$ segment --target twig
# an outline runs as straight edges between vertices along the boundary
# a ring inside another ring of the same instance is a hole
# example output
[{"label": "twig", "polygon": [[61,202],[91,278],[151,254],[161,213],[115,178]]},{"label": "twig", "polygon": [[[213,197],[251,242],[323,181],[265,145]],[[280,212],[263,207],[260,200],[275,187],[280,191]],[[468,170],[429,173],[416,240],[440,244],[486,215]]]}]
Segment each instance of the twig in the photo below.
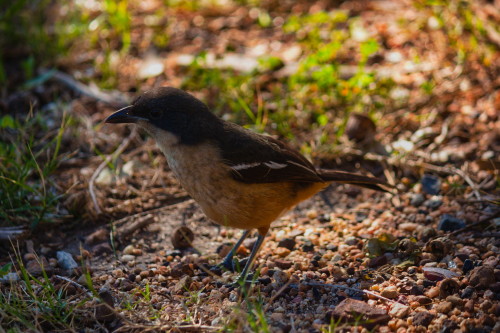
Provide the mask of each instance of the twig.
[{"label": "twig", "polygon": [[427,162],[423,161],[416,161],[408,159],[404,160],[400,158],[389,157],[381,155],[370,153],[364,153],[360,150],[348,148],[343,151],[346,155],[348,154],[368,160],[384,163],[384,162],[395,166],[405,166],[415,168],[420,168],[435,172],[442,173],[450,175],[457,175],[461,177],[471,188],[474,194],[478,200],[482,199],[477,186],[464,171],[454,167],[443,167],[431,164]]},{"label": "twig", "polygon": [[162,332],[167,331],[171,332],[180,331],[188,331],[199,332],[203,330],[208,330],[219,331],[223,328],[221,327],[205,325],[169,325],[171,324],[163,325],[145,325],[130,323],[130,324],[122,326],[118,328],[113,332],[128,332],[130,328],[138,330],[142,332],[152,332],[150,331],[158,332],[158,331]]},{"label": "twig", "polygon": [[455,231],[450,233],[450,237],[452,235],[456,235],[470,229],[489,221],[490,221],[496,218],[500,217],[500,210],[496,212],[496,213],[482,219],[461,229]]},{"label": "twig", "polygon": [[115,238],[121,241],[125,238],[133,233],[137,230],[141,229],[154,222],[154,218],[152,214],[149,214],[149,215],[141,217],[136,221],[135,222],[130,224],[126,224],[118,229],[115,234],[116,234]]},{"label": "twig", "polygon": [[58,275],[55,275],[55,277],[61,280],[65,281],[79,289],[84,292],[91,298],[93,298],[93,294],[87,290],[88,289],[78,283],[66,277]]},{"label": "twig", "polygon": [[[341,285],[328,284],[324,284],[312,282],[304,282],[305,285],[316,287],[328,287],[336,289],[341,289],[350,291],[358,293],[363,293],[383,300],[391,303],[395,303],[404,304],[382,296],[370,291],[345,286]],[[298,285],[292,284],[290,286],[298,289]]]},{"label": "twig", "polygon": [[0,240],[17,240],[27,232],[27,229],[24,227],[17,226],[15,227],[8,227],[0,228]]},{"label": "twig", "polygon": [[97,201],[94,189],[95,180],[99,175],[107,164],[113,159],[124,151],[130,143],[135,136],[137,132],[137,127],[134,126],[131,132],[127,138],[122,142],[113,154],[107,156],[105,160],[99,165],[93,174],[89,182],[89,191],[95,210],[98,215],[102,213],[102,212]]},{"label": "twig", "polygon": [[40,75],[45,75],[49,78],[53,78],[60,83],[81,94],[102,102],[103,102],[115,107],[123,107],[129,104],[128,98],[124,95],[116,91],[112,93],[107,92],[100,90],[96,85],[88,86],[82,83],[77,81],[71,76],[67,74],[57,70],[51,70],[44,69],[40,70]]},{"label": "twig", "polygon": [[175,198],[177,202],[174,203],[170,205],[153,209],[137,213],[133,215],[127,216],[113,222],[113,226],[120,225],[124,223],[129,221],[131,219],[142,216],[159,212],[164,210],[168,210],[176,208],[178,208],[179,205],[183,204],[188,205],[194,203],[194,201],[192,198],[191,200],[189,196],[182,196]]},{"label": "twig", "polygon": [[457,168],[453,167],[454,168],[451,168],[456,174],[463,178],[466,183],[470,186],[474,194],[478,200],[481,200],[482,199],[477,186],[470,178],[466,173],[461,170]]},{"label": "twig", "polygon": [[267,303],[268,303],[264,310],[264,312],[268,312],[267,311],[269,307],[274,301],[277,298],[291,285],[291,280],[288,281],[282,286],[275,295],[272,296]]},{"label": "twig", "polygon": [[220,327],[204,325],[181,325],[177,326],[168,326],[164,328],[170,328],[181,331],[188,330],[192,330],[195,332],[200,332],[200,330],[221,330],[222,328]]}]

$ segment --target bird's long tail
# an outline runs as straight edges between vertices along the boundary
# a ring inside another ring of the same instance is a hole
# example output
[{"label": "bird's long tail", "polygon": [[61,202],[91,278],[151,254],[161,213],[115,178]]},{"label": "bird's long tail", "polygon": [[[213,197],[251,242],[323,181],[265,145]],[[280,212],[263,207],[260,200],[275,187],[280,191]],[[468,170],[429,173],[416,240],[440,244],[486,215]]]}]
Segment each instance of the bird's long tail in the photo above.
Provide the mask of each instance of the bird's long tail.
[{"label": "bird's long tail", "polygon": [[390,192],[395,187],[383,181],[376,178],[347,172],[330,170],[319,170],[319,174],[321,178],[325,181],[332,181],[340,183],[345,183],[380,191]]}]

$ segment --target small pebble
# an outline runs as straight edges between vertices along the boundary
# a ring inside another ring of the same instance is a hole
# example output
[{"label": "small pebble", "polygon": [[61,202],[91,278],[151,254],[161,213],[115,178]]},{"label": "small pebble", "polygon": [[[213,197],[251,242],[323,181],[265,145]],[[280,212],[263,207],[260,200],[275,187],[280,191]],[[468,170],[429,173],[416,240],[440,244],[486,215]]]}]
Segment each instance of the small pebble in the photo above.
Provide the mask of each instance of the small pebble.
[{"label": "small pebble", "polygon": [[421,193],[417,193],[413,195],[411,199],[410,204],[415,207],[420,207],[418,206],[422,205],[425,200],[425,199],[424,195],[420,194]]},{"label": "small pebble", "polygon": [[275,250],[275,254],[283,258],[289,255],[291,252],[288,248],[280,247],[279,247]]},{"label": "small pebble", "polygon": [[437,304],[435,308],[437,312],[446,314],[452,310],[453,306],[453,305],[451,302],[445,301]]},{"label": "small pebble", "polygon": [[286,248],[287,249],[291,251],[293,251],[294,248],[296,244],[296,242],[294,238],[284,238],[278,242],[278,247]]},{"label": "small pebble", "polygon": [[398,290],[397,292],[396,287],[392,286],[385,289],[381,292],[381,296],[391,299],[394,299],[398,297],[399,295]]},{"label": "small pebble", "polygon": [[126,254],[121,256],[121,261],[126,263],[135,260],[135,256],[130,254]]},{"label": "small pebble", "polygon": [[134,245],[130,244],[126,246],[123,250],[123,254],[128,255],[133,255],[133,252],[135,249]]},{"label": "small pebble", "polygon": [[464,221],[448,214],[444,214],[441,218],[438,225],[438,230],[444,231],[446,232],[455,231],[464,228],[466,225]]},{"label": "small pebble", "polygon": [[439,177],[432,175],[428,174],[424,174],[424,175],[421,180],[422,188],[422,190],[426,193],[431,195],[435,195],[439,193],[440,191],[441,185],[441,181]]},{"label": "small pebble", "polygon": [[439,287],[431,287],[425,294],[426,296],[432,299],[437,297],[439,294]]},{"label": "small pebble", "polygon": [[399,303],[394,303],[392,306],[390,312],[389,310],[389,314],[391,317],[400,318],[406,317],[409,313],[410,309],[409,306],[404,305]]}]

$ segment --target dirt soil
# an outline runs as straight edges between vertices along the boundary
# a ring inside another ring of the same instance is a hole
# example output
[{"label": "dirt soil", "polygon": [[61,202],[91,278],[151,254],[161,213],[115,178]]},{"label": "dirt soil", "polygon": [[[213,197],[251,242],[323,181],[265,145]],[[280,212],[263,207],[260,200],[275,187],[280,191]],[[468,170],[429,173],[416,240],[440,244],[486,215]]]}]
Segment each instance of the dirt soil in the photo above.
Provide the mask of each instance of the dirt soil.
[{"label": "dirt soil", "polygon": [[[60,204],[68,213],[53,224],[44,224],[20,241],[19,251],[31,275],[42,275],[39,262],[43,262],[52,282],[74,302],[86,297],[88,289],[82,267],[67,272],[57,258],[57,251],[69,252],[91,272],[93,287],[101,296],[84,303],[89,315],[75,325],[88,331],[142,332],[147,331],[212,331],[327,332],[331,331],[386,332],[500,332],[500,210],[499,206],[500,126],[500,62],[498,43],[489,63],[469,60],[459,68],[452,62],[448,41],[441,30],[426,30],[417,24],[426,15],[406,1],[373,1],[319,2],[269,1],[266,8],[272,18],[286,18],[289,14],[340,8],[359,18],[366,30],[378,35],[384,48],[369,65],[381,72],[390,70],[393,80],[402,87],[398,92],[410,95],[407,103],[378,119],[374,135],[368,138],[368,146],[355,144],[344,135],[336,152],[320,149],[310,154],[316,166],[375,174],[398,186],[399,193],[391,194],[335,184],[293,209],[273,224],[257,260],[253,284],[240,289],[229,286],[238,274],[214,268],[240,235],[240,231],[217,226],[206,218],[196,204],[179,185],[152,139],[128,126],[105,125],[101,122],[118,107],[82,94],[80,90],[55,78],[44,84],[43,91],[13,92],[2,100],[3,111],[23,113],[26,102],[35,99],[39,105],[47,105],[54,92],[66,97],[71,114],[81,120],[77,131],[63,138],[64,151],[73,154],[61,162],[53,178],[65,194]],[[153,86],[180,86],[186,71],[182,58],[206,50],[222,57],[228,48],[247,58],[261,44],[274,55],[286,58],[297,45],[297,36],[283,33],[280,27],[261,29],[255,22],[255,13],[243,6],[195,11],[165,8],[165,19],[176,19],[169,27],[169,46],[155,51],[165,68],[162,74],[137,81],[137,69],[145,65],[149,52],[147,40],[158,26],[145,24],[147,16],[162,6],[158,0],[131,4],[133,52],[116,66],[117,90],[129,99]],[[75,79],[89,72],[89,60],[99,56],[99,51],[82,44],[78,58],[74,49],[58,66]],[[296,147],[319,133],[296,127],[291,144]],[[428,97],[414,91],[431,77],[442,83]],[[218,87],[192,92],[212,106],[218,98]],[[406,60],[421,57],[428,68],[408,68],[406,61],[388,61],[388,53]],[[412,146],[404,157],[379,154],[381,148]],[[237,253],[242,265],[255,240],[255,235],[244,242]],[[281,80],[280,74],[268,73],[260,88],[265,91]],[[481,13],[499,17],[497,2],[487,2]],[[118,149],[122,150],[112,169],[102,160]],[[9,262],[10,246],[3,243],[1,265]],[[193,234],[186,247],[179,230]],[[413,23],[403,28],[395,23],[402,17]],[[366,130],[353,123],[353,136]],[[284,63],[284,68],[293,68],[297,58]],[[355,65],[355,59],[345,59],[345,66]]]}]

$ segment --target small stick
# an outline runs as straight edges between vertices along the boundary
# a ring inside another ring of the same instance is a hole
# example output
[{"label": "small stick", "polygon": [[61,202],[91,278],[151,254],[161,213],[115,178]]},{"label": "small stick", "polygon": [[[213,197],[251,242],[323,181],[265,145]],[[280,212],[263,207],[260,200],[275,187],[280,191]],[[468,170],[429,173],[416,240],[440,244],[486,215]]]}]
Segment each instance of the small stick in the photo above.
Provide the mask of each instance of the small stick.
[{"label": "small stick", "polygon": [[126,224],[118,229],[116,232],[116,236],[114,237],[120,241],[121,241],[125,238],[133,233],[137,230],[141,229],[154,222],[154,218],[152,214],[149,214],[149,215],[141,217],[136,221],[135,222],[130,224]]},{"label": "small stick", "polygon": [[500,217],[500,211],[497,211],[496,213],[482,219],[477,222],[476,222],[465,227],[450,233],[449,235],[452,236],[456,235],[470,229],[489,221],[490,221],[496,218]]},{"label": "small stick", "polygon": [[[386,301],[389,302],[403,304],[401,303],[382,296],[370,291],[344,286],[343,285],[325,284],[310,282],[304,282],[305,285],[317,287],[328,287],[337,289],[341,289],[359,293],[364,293]],[[298,289],[298,285],[292,284],[290,286]]]},{"label": "small stick", "polygon": [[47,75],[49,79],[52,78],[62,84],[66,86],[80,94],[87,96],[98,101],[103,102],[110,105],[118,108],[123,107],[129,104],[126,96],[116,91],[112,93],[107,92],[100,90],[96,85],[89,86],[82,83],[76,80],[71,76],[67,74],[57,70],[50,70],[42,69],[40,71],[41,75]]},{"label": "small stick", "polygon": [[92,293],[87,290],[88,289],[78,283],[66,277],[58,275],[55,275],[55,277],[61,280],[65,281],[79,289],[84,292],[91,298],[93,298],[93,297]]}]

